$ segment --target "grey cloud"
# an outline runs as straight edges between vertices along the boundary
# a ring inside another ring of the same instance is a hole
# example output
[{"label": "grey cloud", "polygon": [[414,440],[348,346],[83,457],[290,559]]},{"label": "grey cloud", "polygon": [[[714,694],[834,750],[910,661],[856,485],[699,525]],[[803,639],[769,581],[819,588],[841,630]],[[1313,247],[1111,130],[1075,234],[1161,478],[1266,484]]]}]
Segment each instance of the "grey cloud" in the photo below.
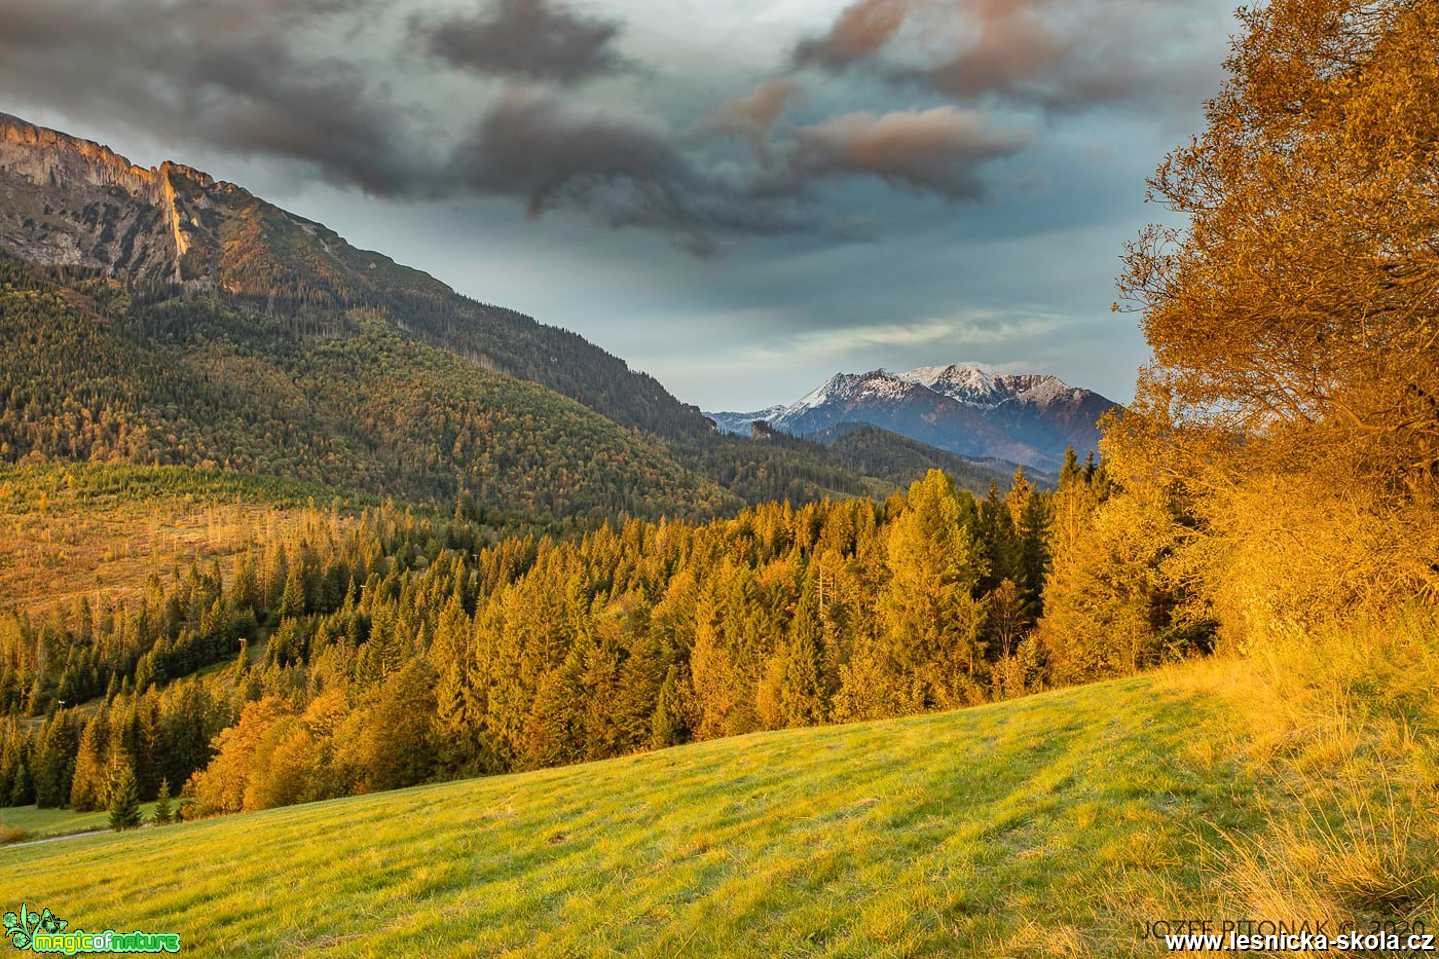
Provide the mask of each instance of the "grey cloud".
[{"label": "grey cloud", "polygon": [[451,158],[450,179],[462,190],[522,198],[533,217],[562,205],[583,208],[612,228],[637,227],[671,232],[683,248],[700,256],[720,252],[723,238],[824,232],[843,233],[813,211],[804,209],[795,193],[762,196],[744,183],[703,169],[679,148],[675,137],[665,127],[639,119],[596,112],[574,105],[568,97],[528,87],[512,87],[505,89]]},{"label": "grey cloud", "polygon": [[[168,143],[299,163],[326,182],[388,197],[419,200],[480,195],[518,198],[534,217],[562,207],[580,210],[606,226],[661,232],[696,255],[711,255],[748,236],[800,236],[843,242],[871,238],[872,225],[837,212],[813,187],[840,178],[872,177],[954,199],[980,194],[979,166],[1018,148],[1018,141],[986,132],[977,118],[961,111],[844,116],[805,127],[780,123],[799,90],[793,80],[775,79],[715,109],[682,135],[661,122],[583,107],[570,88],[539,88],[511,82],[486,104],[428,108],[394,94],[357,61],[317,53],[326,37],[358,28],[378,0],[258,0],[245,4],[203,0],[132,0],[124,6],[77,0],[8,0],[0,47],[0,87],[21,101],[42,104],[76,122],[76,134],[118,123]],[[551,49],[577,54],[538,58],[552,78],[584,61],[593,69],[608,55],[610,28],[528,0],[506,0],[499,19],[516,10],[568,25]],[[758,162],[736,162],[705,147],[704,135],[736,135],[751,142]],[[874,15],[858,17],[844,32],[854,44],[875,26]]]},{"label": "grey cloud", "polygon": [[622,26],[616,21],[582,16],[555,0],[500,0],[488,10],[474,14],[435,18],[418,15],[410,20],[411,35],[430,55],[460,69],[482,73],[552,81],[568,84],[630,68],[627,62],[613,48]]},{"label": "grey cloud", "polygon": [[243,155],[275,156],[309,163],[328,180],[388,196],[409,192],[418,166],[417,158],[398,149],[395,139],[397,108],[370,86],[357,66],[334,58],[304,59],[291,43],[292,32],[365,7],[361,0],[332,0],[313,6],[294,0],[270,0],[254,5],[142,0],[124,7],[78,0],[10,0],[0,36],[0,87],[83,120],[112,123],[117,119],[151,135],[235,151]]},{"label": "grey cloud", "polygon": [[795,130],[795,143],[790,162],[793,171],[801,177],[874,176],[919,190],[932,191],[953,199],[975,199],[984,193],[978,170],[984,163],[1019,151],[1027,143],[1027,137],[990,130],[983,114],[948,106],[920,111],[902,111],[879,115],[854,112]]},{"label": "grey cloud", "polygon": [[687,178],[686,164],[662,128],[573,108],[564,100],[537,90],[513,87],[504,90],[468,138],[460,144],[451,162],[456,180],[479,191],[526,197],[531,216],[545,212],[563,191],[585,192],[602,183],[626,182],[646,188],[665,190]]}]

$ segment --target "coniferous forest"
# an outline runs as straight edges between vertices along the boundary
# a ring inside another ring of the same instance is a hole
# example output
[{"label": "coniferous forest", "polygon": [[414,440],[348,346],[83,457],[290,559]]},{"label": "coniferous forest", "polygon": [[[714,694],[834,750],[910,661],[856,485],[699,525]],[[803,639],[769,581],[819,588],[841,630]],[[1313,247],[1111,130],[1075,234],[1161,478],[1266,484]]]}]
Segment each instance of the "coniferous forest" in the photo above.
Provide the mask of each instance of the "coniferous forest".
[{"label": "coniferous forest", "polygon": [[[117,766],[132,769],[144,800],[175,782],[190,816],[239,811],[446,778],[564,764],[758,730],[897,716],[1018,696],[1050,685],[1119,675],[1204,651],[1213,631],[1171,617],[1171,595],[1113,596],[1084,629],[1043,628],[1052,551],[1070,549],[1055,514],[1082,519],[1115,493],[1102,467],[1070,460],[1054,493],[1036,489],[1019,470],[1007,492],[974,498],[937,470],[884,502],[861,499],[761,506],[710,523],[628,521],[567,539],[530,536],[500,540],[460,513],[440,519],[386,506],[351,515],[310,508],[301,522],[240,558],[232,570],[192,567],[152,579],[139,600],[95,609],[84,599],[39,619],[7,615],[0,640],[0,707],[8,717],[0,757],[0,787],[11,804],[104,808]],[[1146,623],[1119,656],[1103,638],[1126,618]]]}]

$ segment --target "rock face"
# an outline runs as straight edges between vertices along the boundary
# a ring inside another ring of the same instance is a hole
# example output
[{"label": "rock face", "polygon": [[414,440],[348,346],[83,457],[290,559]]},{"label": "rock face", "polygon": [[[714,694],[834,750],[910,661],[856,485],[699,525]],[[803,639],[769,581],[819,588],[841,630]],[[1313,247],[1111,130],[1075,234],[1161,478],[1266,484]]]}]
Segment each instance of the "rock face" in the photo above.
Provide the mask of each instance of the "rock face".
[{"label": "rock face", "polygon": [[859,374],[838,374],[796,403],[752,413],[709,413],[720,429],[734,432],[747,431],[752,420],[764,420],[773,428],[798,436],[812,436],[845,424],[868,424],[962,456],[1001,459],[1049,470],[1057,469],[1069,445],[1081,456],[1098,446],[1098,419],[1117,404],[1090,390],[1072,387],[1057,378],[1041,374],[994,374],[974,365],[953,364],[893,374],[881,369]]},{"label": "rock face", "polygon": [[185,271],[185,255],[195,244],[193,221],[208,203],[204,193],[217,187],[213,180],[195,171],[168,163],[152,170],[138,166],[101,145],[36,126],[0,113],[0,250],[42,265],[79,267],[142,280],[175,283],[201,279],[204,272]]},{"label": "rock face", "polygon": [[453,291],[424,273],[399,266],[387,257],[353,248],[331,230],[261,200],[244,189],[187,166],[168,161],[155,168],[140,167],[102,145],[0,114],[0,251],[38,265],[79,267],[135,282],[174,285],[259,297],[328,295],[345,302],[363,301],[377,288],[446,297]]}]

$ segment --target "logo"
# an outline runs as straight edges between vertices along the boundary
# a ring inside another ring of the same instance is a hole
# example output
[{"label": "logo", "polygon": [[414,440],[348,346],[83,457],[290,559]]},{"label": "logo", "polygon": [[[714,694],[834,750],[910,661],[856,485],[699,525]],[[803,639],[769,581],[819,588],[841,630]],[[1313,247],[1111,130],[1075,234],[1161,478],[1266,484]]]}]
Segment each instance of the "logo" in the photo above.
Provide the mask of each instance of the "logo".
[{"label": "logo", "polygon": [[38,913],[30,911],[27,905],[22,903],[19,912],[6,912],[3,917],[4,935],[14,949],[33,953],[72,956],[80,954],[135,954],[176,953],[180,952],[180,936],[174,933],[120,932],[111,929],[93,933],[80,929],[70,930],[68,921],[57,917],[47,907]]}]

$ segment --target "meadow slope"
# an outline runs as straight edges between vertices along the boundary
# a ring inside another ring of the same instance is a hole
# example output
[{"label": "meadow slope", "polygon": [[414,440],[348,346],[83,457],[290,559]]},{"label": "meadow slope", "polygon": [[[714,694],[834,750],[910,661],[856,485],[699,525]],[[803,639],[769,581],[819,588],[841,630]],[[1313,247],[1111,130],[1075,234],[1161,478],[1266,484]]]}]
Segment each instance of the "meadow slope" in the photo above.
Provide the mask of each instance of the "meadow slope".
[{"label": "meadow slope", "polygon": [[1222,842],[1219,830],[1244,830],[1259,823],[1258,794],[1239,765],[1224,758],[1235,722],[1219,701],[1153,674],[955,712],[891,721],[749,735],[579,766],[430,786],[172,826],[0,849],[0,904],[50,908],[76,928],[178,931],[187,955],[206,956],[935,956],[1154,955],[1154,944],[1138,938],[1135,901],[1162,887],[1170,904],[1198,907],[1206,880],[1200,860]]}]

